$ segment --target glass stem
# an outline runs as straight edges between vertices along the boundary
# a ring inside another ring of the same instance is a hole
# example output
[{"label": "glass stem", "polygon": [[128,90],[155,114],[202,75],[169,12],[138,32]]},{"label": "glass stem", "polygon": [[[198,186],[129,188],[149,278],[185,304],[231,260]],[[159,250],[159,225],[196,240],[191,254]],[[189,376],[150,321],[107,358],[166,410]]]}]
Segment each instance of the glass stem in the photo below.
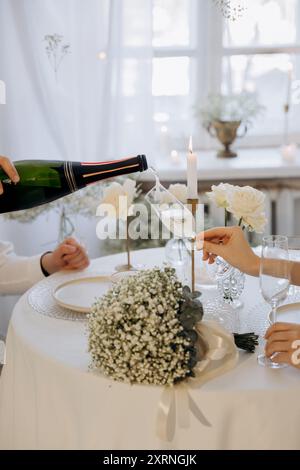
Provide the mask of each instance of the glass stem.
[{"label": "glass stem", "polygon": [[128,270],[131,266],[130,251],[130,246],[129,229],[129,221],[127,216],[126,221],[126,246],[127,256],[127,260]]},{"label": "glass stem", "polygon": [[271,324],[277,323],[276,322],[277,318],[277,314],[278,302],[276,301],[272,301],[272,308],[271,315],[270,320],[271,318]]},{"label": "glass stem", "polygon": [[224,222],[225,227],[229,226],[228,225],[229,218],[229,214],[227,210],[225,208],[225,212],[224,217],[225,217]]}]

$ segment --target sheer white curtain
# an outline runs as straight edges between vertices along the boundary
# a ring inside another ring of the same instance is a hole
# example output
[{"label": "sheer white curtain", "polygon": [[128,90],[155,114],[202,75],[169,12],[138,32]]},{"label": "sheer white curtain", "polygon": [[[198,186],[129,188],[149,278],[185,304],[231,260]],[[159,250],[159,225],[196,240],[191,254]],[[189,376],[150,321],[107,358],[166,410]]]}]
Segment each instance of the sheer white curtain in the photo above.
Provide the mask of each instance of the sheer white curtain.
[{"label": "sheer white curtain", "polygon": [[[0,0],[0,79],[5,81],[7,89],[7,104],[0,107],[0,152],[11,155],[14,159],[29,158],[50,158],[98,160],[135,153],[146,153],[152,156],[152,98],[151,93],[152,69],[152,0],[43,0]],[[70,44],[70,52],[61,62],[56,78],[46,53],[45,35],[56,33],[62,35],[62,44]]]},{"label": "sheer white curtain", "polygon": [[[93,161],[118,158],[132,154],[145,153],[151,159],[154,154],[153,149],[152,98],[151,94],[152,76],[152,0],[0,0],[0,79],[6,83],[6,105],[0,105],[0,154],[9,155],[13,160],[26,159],[60,159]],[[13,241],[19,254],[33,254],[49,248],[47,244],[57,238],[58,223],[57,216],[53,214],[39,219],[28,225],[0,220],[0,238]],[[44,36],[55,34],[63,36],[61,44],[70,44],[70,53],[64,56],[56,75],[47,55]],[[96,220],[82,221],[79,216],[76,222],[77,235],[85,240],[92,256],[96,256],[100,252],[95,230]]]}]

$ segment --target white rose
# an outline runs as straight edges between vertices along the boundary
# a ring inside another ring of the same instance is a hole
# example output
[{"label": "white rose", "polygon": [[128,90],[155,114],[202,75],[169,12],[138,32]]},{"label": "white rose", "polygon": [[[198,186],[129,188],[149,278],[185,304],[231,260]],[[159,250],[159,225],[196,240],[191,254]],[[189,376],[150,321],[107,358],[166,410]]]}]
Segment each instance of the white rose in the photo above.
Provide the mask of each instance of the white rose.
[{"label": "white rose", "polygon": [[132,204],[137,194],[136,181],[128,178],[128,180],[127,178],[123,184],[123,186],[124,194],[127,195],[128,201],[128,206],[129,208]]},{"label": "white rose", "polygon": [[125,220],[129,213],[129,211],[136,196],[136,182],[130,179],[126,179],[122,186],[119,182],[114,182],[104,189],[103,194],[101,205],[105,204],[111,206],[111,210],[109,211],[108,216],[114,218],[114,217]]},{"label": "white rose", "polygon": [[217,186],[213,185],[211,189],[212,189],[212,191],[206,193],[210,200],[215,203],[217,207],[227,209],[227,208],[229,204],[229,198],[231,193],[234,188],[234,186],[230,184],[226,183],[221,183]]},{"label": "white rose", "polygon": [[267,219],[264,212],[256,216],[252,217],[253,216],[247,216],[243,217],[243,225],[247,227],[249,231],[254,231],[258,233],[263,233],[267,222]]},{"label": "white rose", "polygon": [[[177,183],[175,184],[171,184],[168,189],[168,190],[174,197],[180,201],[180,202],[185,203],[187,202],[187,186],[184,184]],[[174,200],[168,193],[163,192],[162,194],[161,203],[164,203],[169,204],[175,201]]]},{"label": "white rose", "polygon": [[255,217],[259,217],[264,213],[265,207],[265,194],[249,186],[241,187],[235,186],[229,195],[229,203],[227,209],[228,212],[232,213],[235,218],[239,221],[242,217],[245,221],[245,219],[251,217],[253,220]]}]

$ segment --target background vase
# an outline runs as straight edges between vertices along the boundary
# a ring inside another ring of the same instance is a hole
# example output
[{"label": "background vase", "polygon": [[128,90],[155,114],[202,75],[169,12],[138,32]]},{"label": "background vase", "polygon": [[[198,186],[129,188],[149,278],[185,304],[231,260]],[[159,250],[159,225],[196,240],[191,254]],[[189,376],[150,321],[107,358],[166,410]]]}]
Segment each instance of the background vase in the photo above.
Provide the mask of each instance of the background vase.
[{"label": "background vase", "polygon": [[64,239],[71,237],[74,233],[75,229],[74,225],[71,219],[66,212],[65,207],[63,206],[60,213],[59,230],[58,239],[58,243],[62,243]]},{"label": "background vase", "polygon": [[236,157],[237,153],[232,151],[230,147],[237,137],[242,137],[246,134],[248,126],[244,125],[244,129],[242,133],[238,136],[238,130],[242,124],[242,121],[227,121],[215,120],[208,124],[207,130],[212,137],[216,138],[224,145],[224,149],[223,149],[218,152],[217,156],[223,158],[229,158]]},{"label": "background vase", "polygon": [[245,281],[245,274],[233,267],[228,263],[220,257],[217,257],[216,262],[217,272],[216,274],[218,290],[222,299],[224,303],[230,304],[233,308],[237,309],[242,307],[243,303],[239,299],[244,289]]}]

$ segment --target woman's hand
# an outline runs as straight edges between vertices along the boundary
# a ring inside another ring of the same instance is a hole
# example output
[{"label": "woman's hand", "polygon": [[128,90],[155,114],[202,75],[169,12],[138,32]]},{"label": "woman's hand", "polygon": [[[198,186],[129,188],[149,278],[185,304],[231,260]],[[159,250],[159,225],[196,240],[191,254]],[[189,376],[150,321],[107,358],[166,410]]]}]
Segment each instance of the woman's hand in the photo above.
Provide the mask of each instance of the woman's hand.
[{"label": "woman's hand", "polygon": [[53,252],[44,254],[41,259],[41,264],[43,268],[47,273],[51,274],[58,271],[63,269],[70,270],[81,270],[86,268],[89,264],[89,259],[84,247],[80,245],[77,241],[72,238],[68,238],[56,248]]},{"label": "woman's hand", "polygon": [[[18,183],[20,180],[18,173],[16,169],[13,164],[8,157],[2,156],[0,156],[0,166],[5,172],[9,178],[13,183]],[[4,192],[2,184],[0,180],[0,196]]]},{"label": "woman's hand", "polygon": [[197,248],[200,249],[203,247],[203,260],[207,261],[211,264],[214,263],[216,257],[220,256],[233,266],[237,268],[244,273],[255,276],[259,275],[260,258],[256,256],[245,238],[242,229],[239,227],[224,227],[222,228],[216,228],[200,233],[197,237]]},{"label": "woman's hand", "polygon": [[266,340],[266,344],[265,348],[266,356],[270,358],[274,362],[288,364],[300,369],[300,324],[284,323],[274,323],[268,330],[265,336]]}]

